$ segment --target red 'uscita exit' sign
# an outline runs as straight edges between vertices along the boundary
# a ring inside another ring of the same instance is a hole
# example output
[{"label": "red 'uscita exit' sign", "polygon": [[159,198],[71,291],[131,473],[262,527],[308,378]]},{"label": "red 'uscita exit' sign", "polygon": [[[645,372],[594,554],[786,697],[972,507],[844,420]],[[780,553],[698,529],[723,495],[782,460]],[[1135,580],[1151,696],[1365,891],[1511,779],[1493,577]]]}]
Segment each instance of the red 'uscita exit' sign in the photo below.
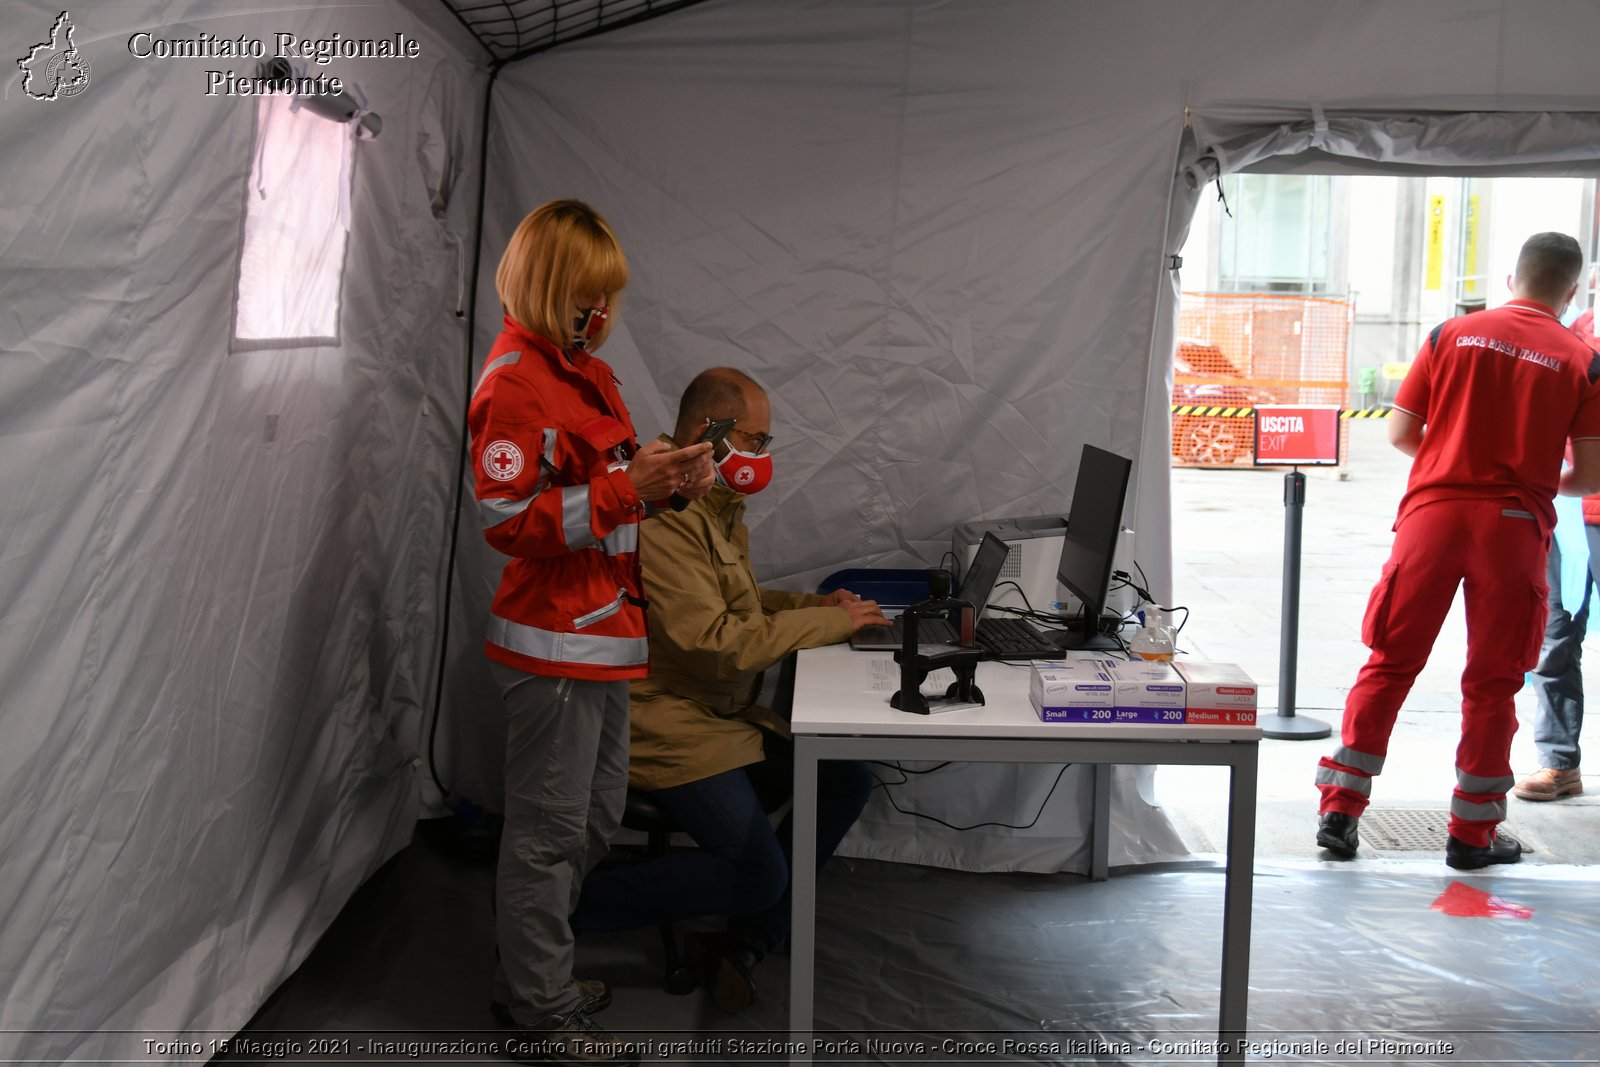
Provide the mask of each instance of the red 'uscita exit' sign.
[{"label": "red 'uscita exit' sign", "polygon": [[1333,405],[1283,405],[1279,406],[1258,406],[1255,410],[1255,464],[1261,466],[1284,465],[1337,465],[1339,461],[1339,408]]}]

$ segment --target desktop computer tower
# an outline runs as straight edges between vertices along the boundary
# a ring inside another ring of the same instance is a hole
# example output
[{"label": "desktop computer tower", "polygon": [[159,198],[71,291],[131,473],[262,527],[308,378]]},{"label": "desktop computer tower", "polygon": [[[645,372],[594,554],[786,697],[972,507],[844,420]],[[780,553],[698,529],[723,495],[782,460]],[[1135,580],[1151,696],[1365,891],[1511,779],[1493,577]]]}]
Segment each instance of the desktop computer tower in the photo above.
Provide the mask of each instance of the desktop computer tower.
[{"label": "desktop computer tower", "polygon": [[[958,564],[958,582],[968,566],[985,533],[992,533],[1008,545],[1010,552],[998,582],[1015,581],[1035,610],[1072,614],[1081,610],[1077,598],[1060,585],[1056,577],[1067,519],[1058,514],[1016,517],[960,523],[953,530],[951,551]],[[1114,561],[1114,569],[1132,573],[1132,531],[1123,527]],[[1137,598],[1130,590],[1113,588],[1108,597],[1106,610],[1127,613]],[[1020,608],[1024,606],[1022,597],[1012,587],[998,585],[990,603]]]}]

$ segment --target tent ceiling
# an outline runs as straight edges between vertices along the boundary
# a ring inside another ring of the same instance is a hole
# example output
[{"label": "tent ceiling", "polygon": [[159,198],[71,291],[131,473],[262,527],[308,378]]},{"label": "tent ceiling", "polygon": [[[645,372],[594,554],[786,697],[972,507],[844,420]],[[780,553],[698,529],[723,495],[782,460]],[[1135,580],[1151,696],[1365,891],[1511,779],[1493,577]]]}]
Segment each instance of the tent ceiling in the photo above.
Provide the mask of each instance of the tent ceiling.
[{"label": "tent ceiling", "polygon": [[509,61],[568,42],[632,24],[694,4],[699,0],[441,0],[497,61]]}]

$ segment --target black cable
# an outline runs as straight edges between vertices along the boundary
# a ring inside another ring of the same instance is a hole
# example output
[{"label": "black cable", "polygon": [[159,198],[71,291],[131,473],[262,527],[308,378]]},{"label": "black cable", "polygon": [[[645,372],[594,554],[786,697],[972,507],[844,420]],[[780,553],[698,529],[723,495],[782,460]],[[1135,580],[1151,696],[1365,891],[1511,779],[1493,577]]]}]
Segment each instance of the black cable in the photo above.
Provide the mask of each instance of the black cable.
[{"label": "black cable", "polygon": [[1019,593],[1026,607],[1022,609],[1004,605],[998,605],[991,602],[988,606],[988,610],[998,611],[1047,624],[1054,627],[1059,627],[1065,617],[1061,615],[1032,608],[1029,599],[1018,583],[1010,580],[997,584],[996,589],[1009,585]]},{"label": "black cable", "polygon": [[[1163,606],[1157,603],[1146,587],[1134,584],[1126,572],[1116,572],[1124,584],[1113,588],[1131,588],[1147,603],[1161,611],[1169,613],[1179,611],[1184,613],[1184,621],[1174,629],[1174,638],[1180,633],[1189,620],[1191,610],[1185,605]],[[1134,559],[1133,564],[1139,573],[1140,579],[1148,585],[1148,580],[1138,561]],[[1124,622],[1137,612],[1135,611],[1124,618]]]},{"label": "black cable", "polygon": [[902,766],[899,761],[890,761],[872,760],[867,762],[880,766],[892,768],[901,774],[903,779],[899,782],[889,783],[878,782],[881,784],[892,784],[897,785],[904,784],[910,781],[910,775],[919,775],[931,773],[950,766],[953,761],[945,761],[928,768],[918,769],[909,769]]},{"label": "black cable", "polygon": [[469,443],[467,419],[471,401],[474,369],[473,353],[486,191],[488,138],[493,89],[502,64],[496,63],[491,66],[485,93],[480,139],[478,205],[470,284],[468,288],[464,353],[465,398],[461,415],[461,433],[457,464],[454,469],[456,482],[452,509],[444,593],[440,613],[441,625],[437,674],[432,720],[429,731],[426,756],[430,775],[444,798],[451,795],[436,766],[436,740],[441,714],[448,656],[449,611],[453,590],[454,565],[458,547],[464,479]]},{"label": "black cable", "polygon": [[[930,814],[904,809],[898,804],[889,789],[889,785],[900,785],[906,782],[887,783],[874,776],[878,787],[882,788],[889,803],[898,812],[904,815],[928,820],[957,831],[966,831],[988,827],[1015,829],[1030,829],[1037,823],[1066,770],[1074,765],[1069,763],[1062,766],[1034,817],[1028,823],[1019,825],[999,822],[983,822],[966,826],[958,826]],[[897,767],[903,774],[907,773],[904,769]]]}]

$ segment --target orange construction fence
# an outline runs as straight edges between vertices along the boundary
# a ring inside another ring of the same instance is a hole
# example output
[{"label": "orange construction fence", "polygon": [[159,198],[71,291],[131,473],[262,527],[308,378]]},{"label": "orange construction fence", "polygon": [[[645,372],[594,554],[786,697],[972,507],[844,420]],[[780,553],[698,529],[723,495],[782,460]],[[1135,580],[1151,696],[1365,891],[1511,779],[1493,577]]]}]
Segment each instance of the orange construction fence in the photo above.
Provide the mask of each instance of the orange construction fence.
[{"label": "orange construction fence", "polygon": [[[1349,299],[1291,294],[1182,292],[1179,307],[1178,342],[1174,356],[1173,404],[1247,409],[1264,404],[1344,404],[1348,395],[1348,349],[1355,304]],[[1252,465],[1255,421],[1250,415],[1227,417],[1173,414],[1172,455],[1175,466],[1223,467]],[[1341,456],[1348,452],[1348,423],[1341,424]]]}]

